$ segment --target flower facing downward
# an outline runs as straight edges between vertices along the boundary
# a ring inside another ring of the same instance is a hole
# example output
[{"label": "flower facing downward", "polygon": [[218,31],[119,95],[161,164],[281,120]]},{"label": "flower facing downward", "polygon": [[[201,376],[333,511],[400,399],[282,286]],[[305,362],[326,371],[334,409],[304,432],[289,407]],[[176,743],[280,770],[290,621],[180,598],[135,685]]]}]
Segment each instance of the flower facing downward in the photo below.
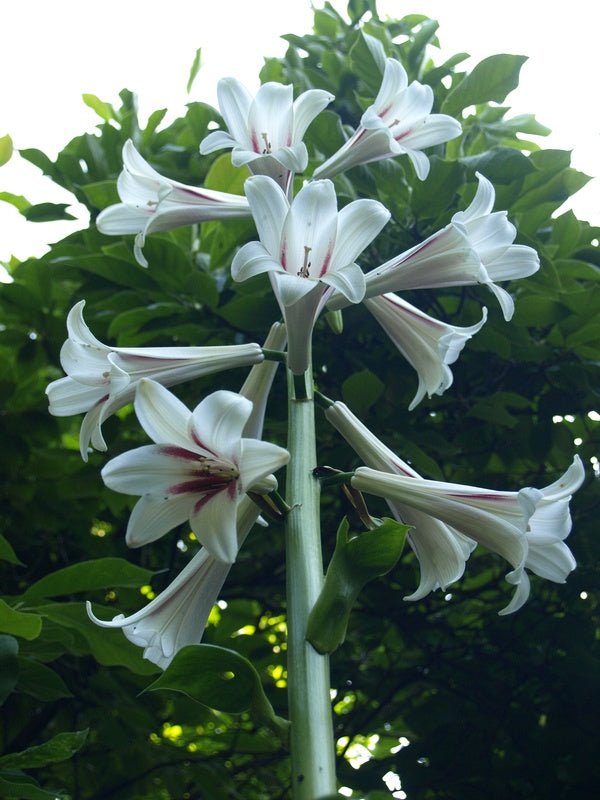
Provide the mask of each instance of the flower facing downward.
[{"label": "flower facing downward", "polygon": [[364,274],[355,259],[385,225],[391,215],[383,205],[373,200],[356,200],[338,212],[335,190],[331,181],[315,181],[304,186],[290,204],[285,194],[275,182],[264,176],[256,176],[247,180],[245,186],[260,240],[246,244],[236,254],[232,263],[232,275],[235,280],[242,281],[264,272],[270,272],[275,293],[285,319],[289,345],[289,368],[298,375],[307,368],[311,333],[315,321],[323,305],[328,287],[334,287],[351,303],[359,302],[364,296]]},{"label": "flower facing downward", "polygon": [[375,101],[363,114],[359,126],[351,137],[340,149],[315,171],[314,178],[331,177],[354,166],[404,154],[410,158],[418,178],[424,181],[429,171],[429,159],[421,150],[427,147],[443,143],[461,134],[461,125],[449,115],[430,113],[433,103],[433,92],[430,86],[414,82],[409,85],[406,71],[397,59],[387,58],[382,83]]},{"label": "flower facing downward", "polygon": [[[177,652],[186,646],[200,643],[208,617],[231,568],[230,564],[214,558],[205,548],[201,548],[171,584],[146,606],[139,611],[127,617],[120,613],[110,621],[98,619],[91,610],[91,603],[87,603],[88,616],[98,625],[107,628],[121,628],[125,636],[133,643],[144,648],[144,657],[164,669],[168,666]],[[260,510],[247,498],[242,498],[237,509],[237,528],[238,546],[242,544],[257,518]]]},{"label": "flower facing downward", "polygon": [[101,472],[108,488],[127,494],[142,495],[132,511],[125,538],[129,547],[138,547],[157,539],[178,525],[188,520],[199,541],[213,557],[229,563],[235,560],[238,548],[236,525],[236,507],[246,491],[265,492],[276,488],[276,480],[271,474],[287,463],[289,456],[285,449],[269,443],[242,437],[243,430],[252,410],[252,402],[229,391],[219,391],[207,396],[192,413],[174,395],[153,380],[141,379],[136,393],[135,410],[142,427],[156,444],[137,448],[110,460]]},{"label": "flower facing downward", "polygon": [[528,487],[516,492],[502,492],[454,484],[425,480],[370,432],[343,403],[336,402],[326,410],[326,416],[369,467],[358,468],[351,484],[356,488],[385,498],[398,519],[414,526],[409,535],[409,541],[418,558],[421,569],[421,582],[417,592],[405,599],[418,599],[439,586],[443,587],[459,578],[475,542],[504,557],[514,568],[505,578],[517,588],[511,601],[500,613],[505,614],[518,610],[529,598],[530,584],[526,569],[555,582],[564,582],[576,563],[564,540],[571,530],[569,503],[572,495],[582,484],[585,472],[581,461],[577,455],[564,475],[551,485],[540,490]]},{"label": "flower facing downward", "polygon": [[231,77],[222,79],[218,85],[218,99],[220,110],[229,132],[217,131],[210,133],[200,144],[200,153],[206,154],[225,148],[232,148],[232,163],[236,166],[247,165],[252,173],[267,175],[275,180],[287,191],[290,173],[305,171],[308,161],[308,154],[302,139],[310,123],[334,98],[331,94],[322,90],[308,90],[293,101],[293,86],[270,82],[262,84],[254,99],[240,82]]},{"label": "flower facing downward", "polygon": [[198,187],[189,186],[162,176],[145,161],[129,139],[123,147],[123,169],[117,181],[117,189],[122,202],[108,207],[97,216],[97,227],[103,234],[112,235],[136,234],[134,250],[136,260],[143,266],[148,266],[142,251],[147,234],[157,232],[211,220],[236,219],[250,216],[250,210],[245,197]]},{"label": "flower facing downward", "polygon": [[[476,543],[453,528],[428,514],[404,504],[388,500],[388,505],[397,520],[413,526],[408,535],[408,542],[417,557],[421,574],[418,588],[403,599],[413,601],[420,600],[430,592],[439,588],[444,588],[462,577],[466,562]],[[342,435],[365,463],[372,468],[386,472],[419,478],[418,473],[386,446],[341,402],[336,402],[324,412],[327,419]]]},{"label": "flower facing downward", "polygon": [[430,397],[434,394],[441,394],[450,387],[453,381],[453,376],[449,365],[454,363],[468,340],[481,329],[487,318],[487,311],[484,307],[481,321],[469,327],[460,327],[439,321],[429,316],[393,293],[389,293],[384,295],[364,301],[367,308],[381,325],[398,349],[415,369],[418,373],[419,383],[415,396],[409,406],[409,410],[414,409],[421,401],[426,393]]},{"label": "flower facing downward", "polygon": [[50,413],[56,416],[68,416],[86,412],[80,434],[80,447],[82,458],[86,461],[89,442],[98,450],[105,451],[107,447],[101,432],[102,423],[114,412],[133,401],[137,385],[142,377],[152,378],[168,387],[190,379],[236,367],[257,364],[264,360],[259,344],[205,347],[170,347],[124,348],[106,346],[94,336],[83,319],[84,301],[80,301],[70,311],[67,318],[68,338],[61,350],[61,363],[68,376],[53,382],[46,389]]}]

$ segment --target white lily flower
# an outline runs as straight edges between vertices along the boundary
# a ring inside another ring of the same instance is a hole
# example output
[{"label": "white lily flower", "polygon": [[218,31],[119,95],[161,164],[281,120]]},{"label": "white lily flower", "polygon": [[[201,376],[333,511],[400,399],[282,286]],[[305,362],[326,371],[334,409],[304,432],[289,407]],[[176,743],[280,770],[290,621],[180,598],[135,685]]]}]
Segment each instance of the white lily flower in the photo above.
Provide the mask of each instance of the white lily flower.
[{"label": "white lily flower", "polygon": [[[440,520],[462,534],[501,556],[512,565],[513,569],[506,577],[508,581],[518,586],[522,580],[528,551],[527,532],[529,520],[533,515],[542,496],[539,490],[527,487],[515,492],[503,492],[476,487],[428,480],[411,476],[394,475],[360,466],[356,471],[352,481],[354,488],[382,497],[390,502],[402,504]],[[505,612],[515,610],[509,605]]]},{"label": "white lily flower", "polygon": [[[137,612],[128,616],[119,614],[110,621],[98,619],[93,613],[90,601],[86,602],[88,617],[102,628],[121,628],[127,639],[144,649],[143,657],[165,670],[178,651],[186,646],[200,643],[210,614],[232,565],[213,557],[205,548],[201,548],[171,584],[147,605]],[[238,546],[241,546],[258,517],[259,509],[247,498],[242,498],[237,507],[237,528]]]},{"label": "white lily flower", "polygon": [[[423,242],[393,258],[365,275],[365,297],[369,298],[390,292],[480,284],[486,285],[497,297],[506,321],[510,320],[514,311],[514,304],[509,294],[493,282],[497,280],[511,280],[530,276],[539,269],[539,258],[535,250],[528,246],[512,244],[516,235],[516,229],[508,220],[505,211],[492,213],[495,195],[492,184],[481,174],[477,173],[479,183],[475,197],[467,209],[454,215],[449,225],[429,237]],[[333,310],[345,307],[349,303],[337,292],[328,302],[328,309]]]},{"label": "white lily flower", "polygon": [[[476,543],[453,528],[428,514],[403,503],[392,501],[386,498],[394,517],[399,521],[413,526],[407,535],[408,543],[418,559],[420,570],[420,580],[418,588],[403,599],[411,601],[418,601],[437,588],[445,589],[448,585],[460,579],[464,573],[466,562]],[[417,472],[385,445],[341,402],[336,402],[325,410],[325,417],[337,429],[365,463],[373,469],[420,479]]]},{"label": "white lily flower", "polygon": [[419,380],[418,390],[408,408],[413,410],[421,401],[426,393],[430,397],[434,394],[441,395],[453,383],[453,376],[449,365],[454,363],[468,340],[481,329],[487,318],[487,309],[483,308],[483,316],[480,322],[468,327],[459,327],[436,320],[405,301],[396,294],[390,293],[364,301],[366,307],[384,329],[395,345],[417,372]]},{"label": "white lily flower", "polygon": [[241,395],[226,391],[218,391],[206,397],[192,412],[172,394],[156,382],[144,378],[139,382],[135,402],[135,410],[142,427],[155,443],[124,453],[108,462],[101,473],[108,488],[127,494],[141,495],[131,514],[126,535],[127,545],[138,547],[158,539],[173,528],[188,520],[199,541],[216,558],[232,564],[237,554],[236,509],[245,492],[251,490],[260,493],[274,489],[278,483],[271,474],[287,463],[289,455],[285,449],[269,443],[241,437],[253,404]]},{"label": "white lily flower", "polygon": [[365,285],[363,272],[354,260],[381,230],[391,215],[380,202],[365,199],[352,202],[338,212],[335,189],[330,181],[317,181],[306,184],[290,204],[283,190],[272,180],[264,176],[255,176],[246,181],[245,187],[260,239],[246,244],[235,254],[231,269],[234,280],[241,281],[265,272],[271,273],[272,284],[285,320],[289,343],[288,365],[295,374],[302,374],[307,368],[311,334],[316,319],[324,304],[329,287],[336,288],[351,304],[363,300]]},{"label": "white lily flower", "polygon": [[96,222],[99,231],[108,235],[136,234],[134,252],[137,262],[144,267],[148,266],[142,251],[146,236],[152,232],[170,230],[177,227],[213,220],[236,219],[250,216],[250,210],[246,197],[187,185],[164,177],[150,166],[135,148],[129,139],[123,147],[123,169],[117,181],[117,189],[122,202],[108,207],[99,213]]},{"label": "white lily flower", "polygon": [[67,416],[87,412],[80,430],[80,447],[82,458],[87,461],[87,453],[90,442],[95,449],[102,451],[107,449],[101,430],[102,423],[117,410],[133,401],[140,378],[151,378],[166,386],[172,386],[191,379],[237,367],[259,364],[264,358],[260,346],[255,343],[240,345],[204,347],[166,347],[124,348],[107,346],[94,336],[83,319],[84,301],[80,301],[70,311],[67,318],[68,337],[61,350],[61,363],[68,377],[53,381],[46,389],[50,413],[56,416]]},{"label": "white lily flower", "polygon": [[[365,274],[365,297],[369,298],[392,292],[418,289],[439,288],[480,283],[485,282],[486,278],[479,256],[468,240],[465,229],[459,225],[451,223],[422,242]],[[328,301],[328,308],[333,311],[350,305],[341,294],[337,293]]]},{"label": "white lily flower", "polygon": [[460,135],[462,128],[456,120],[446,114],[430,114],[434,101],[432,87],[415,82],[409,85],[406,71],[397,59],[387,58],[382,83],[374,102],[363,114],[359,126],[351,137],[340,149],[315,171],[314,178],[331,177],[355,166],[405,154],[411,160],[418,178],[423,180],[427,177],[430,167],[428,157],[421,151],[425,148],[446,142]]},{"label": "white lily flower", "polygon": [[232,148],[232,163],[236,166],[247,165],[253,174],[268,175],[287,191],[291,173],[305,171],[308,161],[308,153],[302,139],[310,123],[334,98],[330,93],[322,90],[308,90],[293,101],[293,86],[270,82],[262,85],[254,98],[238,80],[230,77],[219,81],[217,90],[219,107],[229,132],[217,131],[208,134],[200,145],[200,153],[206,154],[225,148]]}]

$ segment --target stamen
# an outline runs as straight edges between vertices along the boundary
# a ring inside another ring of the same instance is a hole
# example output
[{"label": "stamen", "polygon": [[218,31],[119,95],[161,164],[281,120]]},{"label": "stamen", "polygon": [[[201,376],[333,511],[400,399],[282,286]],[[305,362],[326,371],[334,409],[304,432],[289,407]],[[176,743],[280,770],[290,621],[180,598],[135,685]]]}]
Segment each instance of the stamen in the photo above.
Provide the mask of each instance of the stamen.
[{"label": "stamen", "polygon": [[260,134],[265,144],[265,148],[262,150],[263,154],[269,154],[273,151],[272,150],[271,144],[268,139],[268,133],[264,132]]},{"label": "stamen", "polygon": [[298,271],[297,275],[300,277],[309,278],[310,276],[309,271],[312,263],[308,260],[311,249],[313,249],[307,246],[304,246],[304,262],[302,268]]}]

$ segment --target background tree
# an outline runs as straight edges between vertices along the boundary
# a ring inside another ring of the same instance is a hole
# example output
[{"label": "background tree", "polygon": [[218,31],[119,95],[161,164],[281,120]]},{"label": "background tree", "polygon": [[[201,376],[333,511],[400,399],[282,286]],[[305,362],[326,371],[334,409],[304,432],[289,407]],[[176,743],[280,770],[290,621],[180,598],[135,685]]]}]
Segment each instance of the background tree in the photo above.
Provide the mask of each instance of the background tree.
[{"label": "background tree", "polygon": [[[342,203],[365,196],[381,200],[393,217],[362,264],[370,269],[436,231],[473,198],[478,170],[495,184],[498,208],[507,209],[522,242],[537,249],[543,265],[538,274],[511,287],[517,310],[510,326],[491,302],[488,323],[461,354],[452,390],[404,413],[416,389],[416,376],[359,306],[344,312],[345,329],[340,336],[325,335],[326,319],[318,321],[314,361],[319,390],[344,400],[386,442],[428,477],[495,487],[550,484],[569,465],[575,444],[588,470],[588,485],[576,498],[572,545],[580,566],[563,587],[534,580],[528,606],[509,618],[495,616],[507,600],[503,563],[483,552],[460,583],[412,604],[402,600],[418,583],[418,566],[408,551],[394,571],[365,588],[353,613],[346,641],[332,658],[339,779],[358,798],[390,797],[397,774],[408,798],[577,797],[597,784],[597,734],[591,713],[598,691],[597,547],[593,519],[598,500],[598,229],[558,209],[588,178],[570,167],[568,151],[542,150],[529,137],[546,133],[533,116],[512,117],[502,101],[517,84],[522,56],[493,55],[465,74],[462,53],[435,68],[428,53],[437,43],[437,23],[419,15],[383,22],[373,2],[359,0],[348,5],[349,22],[328,6],[316,12],[313,34],[286,37],[290,45],[284,59],[267,59],[260,78],[330,91],[337,99],[310,127],[306,139],[313,168],[337,149],[376,93],[380,79],[371,36],[435,93],[435,109],[461,118],[464,134],[434,154],[429,178],[421,183],[407,160],[391,160],[355,169],[335,179]],[[267,279],[234,285],[228,270],[238,246],[255,237],[253,222],[207,223],[149,237],[144,248],[148,270],[136,265],[131,237],[107,238],[92,225],[57,243],[40,259],[8,264],[14,282],[0,287],[2,529],[0,541],[4,599],[0,601],[0,694],[3,704],[0,796],[31,798],[228,798],[269,799],[289,796],[288,755],[280,740],[248,713],[246,693],[218,712],[173,691],[142,692],[159,674],[118,631],[103,631],[87,621],[83,599],[110,613],[135,609],[165,587],[198,546],[185,527],[150,548],[128,552],[123,536],[132,501],[105,489],[97,474],[106,457],[95,452],[84,465],[78,452],[78,420],[49,417],[44,389],[62,373],[58,367],[68,308],[85,297],[87,321],[99,339],[119,345],[230,344],[260,339],[278,312]],[[37,149],[20,152],[96,214],[116,200],[122,146],[129,137],[155,169],[176,180],[242,195],[246,172],[231,167],[229,155],[199,156],[198,143],[221,117],[205,103],[191,103],[185,116],[164,127],[161,109],[140,129],[134,95],[124,89],[119,108],[94,100],[101,121],[97,132],[72,139],[53,162]],[[204,641],[233,649],[251,660],[277,713],[286,715],[285,580],[281,527],[273,525],[250,536],[211,616]],[[478,321],[483,288],[459,288],[413,294],[420,308],[462,325]],[[105,423],[112,455],[146,442],[127,407]],[[359,462],[323,419],[318,435],[321,462],[344,469]],[[322,507],[326,557],[332,552],[339,517],[349,511],[341,494],[329,492]],[[284,387],[280,375],[269,400],[268,439],[284,444]],[[65,218],[66,208],[2,195],[33,220]],[[191,406],[216,384],[203,377],[176,391]],[[219,387],[238,390],[246,375],[244,370],[219,375]]]}]

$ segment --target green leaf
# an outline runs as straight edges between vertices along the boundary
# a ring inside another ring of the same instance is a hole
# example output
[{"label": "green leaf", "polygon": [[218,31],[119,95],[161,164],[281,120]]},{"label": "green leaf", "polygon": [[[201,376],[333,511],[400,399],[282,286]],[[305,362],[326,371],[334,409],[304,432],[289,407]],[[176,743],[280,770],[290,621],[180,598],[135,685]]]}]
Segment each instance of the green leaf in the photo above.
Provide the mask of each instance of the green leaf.
[{"label": "green leaf", "polygon": [[[35,609],[41,616],[47,618],[75,634],[75,642],[70,650],[76,654],[92,654],[99,664],[106,666],[124,666],[136,674],[145,675],[155,673],[159,667],[143,659],[141,649],[127,640],[121,630],[110,630],[99,628],[88,617],[83,602],[64,602],[39,606]],[[109,617],[114,614],[114,608],[94,604],[94,611],[100,616]]]},{"label": "green leaf", "polygon": [[316,34],[335,39],[339,29],[339,17],[330,9],[324,8],[322,9],[316,9],[314,13],[314,30]]},{"label": "green leaf", "polygon": [[42,625],[42,619],[38,614],[21,612],[16,610],[0,599],[0,631],[30,640],[37,638],[40,633]]},{"label": "green leaf", "polygon": [[211,708],[228,713],[239,714],[248,711],[261,723],[267,725],[285,740],[287,736],[288,722],[276,716],[265,694],[258,674],[252,664],[245,658],[235,651],[207,644],[188,646],[179,651],[167,669],[145,691],[169,690],[182,693],[194,700]]},{"label": "green leaf", "polygon": [[53,176],[56,171],[56,166],[47,155],[38,149],[34,148],[27,148],[19,151],[20,156],[36,166],[46,175]]},{"label": "green leaf", "polygon": [[385,68],[386,56],[385,48],[380,40],[366,33],[361,31],[350,51],[349,55],[351,67],[354,73],[359,76],[369,89],[374,97],[377,93],[380,86]]},{"label": "green leaf", "polygon": [[80,731],[60,733],[43,744],[29,748],[23,752],[8,754],[0,757],[0,767],[11,769],[37,768],[67,760],[83,746],[88,734],[88,729]]},{"label": "green leaf", "polygon": [[0,137],[0,166],[6,164],[10,159],[12,155],[13,151],[13,145],[11,137],[8,134]]},{"label": "green leaf", "polygon": [[10,695],[17,683],[19,673],[18,650],[18,643],[16,639],[11,636],[0,634],[0,706],[4,703],[5,699]]},{"label": "green leaf", "polygon": [[14,206],[19,212],[23,213],[31,207],[31,203],[23,196],[14,194],[10,192],[0,192],[0,201],[8,203]]},{"label": "green leaf", "polygon": [[366,415],[370,409],[382,395],[385,389],[385,384],[372,372],[368,368],[355,373],[345,380],[342,386],[342,396],[345,403],[360,417]]},{"label": "green leaf", "polygon": [[119,203],[119,197],[115,180],[106,180],[83,185],[81,189],[92,206],[97,209],[103,209],[112,204]]},{"label": "green leaf", "polygon": [[118,587],[137,588],[148,583],[154,573],[120,558],[108,557],[83,562],[66,567],[46,575],[28,588],[23,597],[30,603],[34,600],[72,594],[79,592]]},{"label": "green leaf", "polygon": [[51,702],[73,696],[63,680],[54,670],[37,660],[32,658],[19,656],[18,661],[19,672],[17,690],[45,702]]},{"label": "green leaf", "polygon": [[96,95],[84,93],[82,94],[82,98],[85,104],[92,109],[106,122],[118,119],[113,108],[110,104],[99,99]]},{"label": "green leaf", "polygon": [[442,112],[452,115],[456,115],[468,106],[481,104],[489,101],[502,102],[509,93],[518,85],[521,66],[527,60],[527,56],[522,56],[506,54],[497,54],[489,57],[478,63],[472,71],[464,77],[460,83],[451,90],[442,106]]},{"label": "green leaf", "polygon": [[190,70],[186,88],[187,93],[189,94],[195,79],[201,67],[201,48],[197,48]]},{"label": "green leaf", "polygon": [[35,222],[43,222],[65,220],[73,220],[77,218],[70,214],[66,210],[70,204],[46,203],[31,205],[22,212],[28,221]]},{"label": "green leaf", "polygon": [[0,534],[0,559],[16,565],[23,566],[23,563],[19,559],[15,553],[11,545],[4,536]]},{"label": "green leaf", "polygon": [[28,776],[16,774],[12,774],[9,772],[2,772],[0,775],[0,796],[6,800],[66,800],[66,795],[61,791],[50,790],[42,789],[36,781]]},{"label": "green leaf", "polygon": [[328,568],[323,588],[310,614],[307,629],[307,639],[320,654],[331,653],[344,642],[351,612],[361,590],[370,581],[387,573],[395,566],[402,552],[409,526],[388,518],[383,520],[381,526],[349,539],[349,522],[344,517],[338,529],[335,550]]},{"label": "green leaf", "polygon": [[221,191],[244,196],[244,184],[248,176],[248,170],[244,167],[235,167],[231,162],[231,157],[229,152],[220,156],[214,161],[209,170],[204,181],[204,187],[208,189]]}]

